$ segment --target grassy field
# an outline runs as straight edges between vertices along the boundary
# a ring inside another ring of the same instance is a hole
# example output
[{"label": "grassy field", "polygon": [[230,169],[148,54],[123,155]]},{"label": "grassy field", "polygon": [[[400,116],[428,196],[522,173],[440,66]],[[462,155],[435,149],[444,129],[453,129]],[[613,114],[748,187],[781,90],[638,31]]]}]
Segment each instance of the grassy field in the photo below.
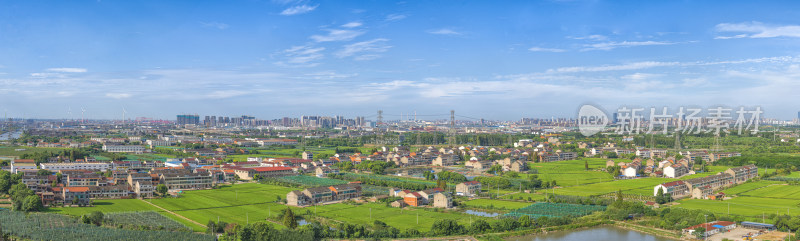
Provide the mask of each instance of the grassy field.
[{"label": "grassy field", "polygon": [[546,199],[544,198],[546,197],[542,194],[536,193],[514,193],[516,194],[511,194],[502,196],[499,198],[506,199],[518,200],[520,197],[527,201],[530,196],[531,200],[538,201]]},{"label": "grassy field", "polygon": [[491,206],[497,208],[510,209],[516,209],[528,206],[532,203],[530,202],[525,202],[511,201],[501,200],[479,199],[474,199],[464,202],[464,203],[471,206],[487,207]]},{"label": "grassy field", "polygon": [[293,189],[277,186],[261,184],[246,183],[229,186],[223,186],[219,189],[188,191],[178,198],[153,199],[148,201],[152,203],[200,223],[206,223],[210,220],[219,220],[231,223],[239,223],[243,224],[252,221],[262,220],[269,216],[277,216],[286,206],[275,202],[278,197],[285,199],[287,193]]},{"label": "grassy field", "polygon": [[[586,184],[613,181],[613,177],[607,172],[600,171],[600,169],[605,168],[606,159],[594,158],[582,158],[584,159],[542,163],[531,163],[529,168],[537,170],[539,179],[545,181],[551,181],[555,180],[557,184],[564,186],[582,185]],[[585,170],[585,159],[589,165],[589,171]]]},{"label": "grassy field", "polygon": [[46,212],[56,213],[74,216],[79,216],[90,213],[94,211],[99,211],[105,213],[140,211],[153,211],[177,221],[189,227],[198,232],[203,232],[205,228],[173,215],[156,208],[138,199],[112,199],[108,200],[93,200],[94,207],[68,207],[48,208]]},{"label": "grassy field", "polygon": [[[17,146],[0,146],[0,156],[20,156],[24,154],[32,154],[40,152],[56,152],[64,150],[68,150],[70,148],[61,148],[39,147]],[[16,149],[25,149],[22,151],[16,151]]]},{"label": "grassy field", "polygon": [[675,206],[677,207],[691,209],[700,209],[722,214],[728,214],[728,207],[730,204],[730,214],[752,217],[761,217],[762,214],[786,214],[788,210],[790,215],[796,215],[800,214],[800,208],[796,205],[800,204],[800,200],[771,198],[753,197],[738,197],[723,201],[699,199],[687,199],[679,200],[680,205]]},{"label": "grassy field", "polygon": [[666,182],[674,181],[674,179],[664,178],[642,178],[638,179],[618,180],[584,185],[576,186],[568,186],[568,187],[544,190],[537,190],[537,193],[553,193],[561,195],[566,195],[587,196],[604,194],[614,192],[621,189],[623,193],[641,195],[653,195],[653,188],[657,185]]},{"label": "grassy field", "polygon": [[787,185],[784,184],[780,185],[772,185],[738,194],[742,196],[761,197],[770,198],[789,199],[800,200],[800,186],[794,185]]},{"label": "grassy field", "polygon": [[[483,217],[455,212],[436,212],[432,209],[424,208],[407,208],[403,209],[387,207],[383,204],[377,203],[372,203],[360,205],[340,204],[317,206],[316,211],[317,215],[328,218],[351,223],[371,225],[375,220],[381,220],[389,225],[402,230],[412,228],[424,232],[429,231],[431,226],[436,220],[445,219],[453,219],[464,225],[469,225],[471,220],[485,219]],[[313,213],[315,207],[304,208]]]},{"label": "grassy field", "polygon": [[757,182],[749,182],[738,185],[731,188],[726,189],[721,192],[723,192],[729,195],[737,195],[757,189],[776,184],[780,184],[784,182],[772,181],[759,181]]},{"label": "grassy field", "polygon": [[709,176],[711,175],[715,175],[728,169],[732,167],[730,166],[708,166],[709,171],[686,176],[685,176],[679,179],[682,180]]}]

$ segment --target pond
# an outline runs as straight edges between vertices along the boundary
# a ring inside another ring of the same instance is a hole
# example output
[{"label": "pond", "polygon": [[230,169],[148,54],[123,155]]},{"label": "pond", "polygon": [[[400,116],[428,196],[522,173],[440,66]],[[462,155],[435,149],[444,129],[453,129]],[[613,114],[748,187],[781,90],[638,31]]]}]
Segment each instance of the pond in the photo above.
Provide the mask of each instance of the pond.
[{"label": "pond", "polygon": [[488,212],[472,210],[466,210],[465,213],[478,216],[487,217],[495,217],[501,215],[501,213]]},{"label": "pond", "polygon": [[640,241],[673,241],[673,239],[664,238],[648,234],[612,226],[600,226],[587,229],[560,231],[543,234],[530,235],[518,237],[507,238],[508,241],[585,241],[587,240],[600,241],[635,240]]}]

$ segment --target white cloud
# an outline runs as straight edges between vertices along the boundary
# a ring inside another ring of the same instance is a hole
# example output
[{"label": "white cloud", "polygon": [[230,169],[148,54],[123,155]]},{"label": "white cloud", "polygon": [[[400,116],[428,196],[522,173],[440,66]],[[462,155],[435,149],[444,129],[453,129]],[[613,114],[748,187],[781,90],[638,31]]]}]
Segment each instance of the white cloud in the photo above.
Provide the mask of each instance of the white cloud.
[{"label": "white cloud", "polygon": [[355,21],[354,22],[350,22],[343,25],[341,26],[347,28],[352,28],[359,27],[363,25],[361,22]]},{"label": "white cloud", "polygon": [[294,46],[281,52],[286,58],[286,60],[278,62],[277,64],[282,66],[295,67],[309,67],[318,65],[314,62],[325,57],[322,51],[326,49],[323,47],[314,47],[306,45],[307,46]]},{"label": "white cloud", "polygon": [[672,42],[652,41],[624,41],[620,42],[605,42],[601,43],[589,44],[585,45],[585,48],[581,51],[598,50],[610,50],[621,47],[649,46],[654,45],[668,45],[677,44]]},{"label": "white cloud", "polygon": [[431,34],[444,35],[461,35],[462,33],[456,31],[451,29],[445,28],[440,29],[426,31]]},{"label": "white cloud", "polygon": [[307,78],[319,80],[341,79],[346,78],[350,78],[358,76],[358,74],[357,73],[349,74],[343,74],[332,71],[325,71],[323,72],[319,72],[306,74],[304,75],[308,77]]},{"label": "white cloud", "polygon": [[564,52],[567,50],[555,48],[546,48],[536,47],[532,47],[527,50],[534,52]]},{"label": "white cloud", "polygon": [[83,73],[87,72],[87,69],[83,68],[48,68],[50,69],[46,69],[46,71],[53,72],[72,73]]},{"label": "white cloud", "polygon": [[716,31],[721,32],[727,32],[750,33],[748,34],[741,34],[733,36],[720,36],[715,38],[721,39],[740,38],[761,38],[784,37],[800,37],[800,25],[785,25],[781,26],[769,25],[759,22],[734,23],[721,23],[715,26]]},{"label": "white cloud", "polygon": [[665,62],[647,61],[642,62],[636,62],[627,64],[617,65],[595,66],[585,66],[567,67],[563,67],[555,69],[550,69],[545,72],[549,73],[564,73],[587,72],[616,71],[623,70],[633,70],[669,66],[676,66],[682,64],[678,62]]},{"label": "white cloud", "polygon": [[620,78],[626,80],[640,80],[651,79],[656,77],[663,76],[659,74],[641,73],[635,73],[633,74],[628,75],[624,75]]},{"label": "white cloud", "polygon": [[746,34],[738,34],[740,35],[726,36],[717,36],[713,39],[731,39],[744,38],[749,36]]},{"label": "white cloud", "polygon": [[343,41],[347,41],[351,40],[365,33],[362,31],[355,30],[335,29],[329,29],[327,35],[314,35],[310,38],[317,42]]},{"label": "white cloud", "polygon": [[312,6],[307,5],[303,4],[305,5],[300,5],[291,7],[284,10],[280,13],[281,15],[288,16],[306,13],[312,11],[318,7],[318,5]]},{"label": "white cloud", "polygon": [[355,60],[369,60],[381,57],[375,53],[380,53],[388,51],[388,49],[392,47],[386,44],[388,39],[379,38],[372,40],[354,43],[353,44],[345,45],[343,49],[335,54],[338,58],[343,58],[356,55]]},{"label": "white cloud", "polygon": [[205,27],[216,28],[220,30],[223,30],[228,28],[229,26],[228,24],[216,22],[199,22]]},{"label": "white cloud", "polygon": [[124,99],[132,97],[132,95],[128,93],[106,93],[105,96],[110,98],[117,99]]},{"label": "white cloud", "polygon": [[407,17],[406,15],[398,14],[390,14],[386,16],[385,21],[398,21],[403,19]]}]

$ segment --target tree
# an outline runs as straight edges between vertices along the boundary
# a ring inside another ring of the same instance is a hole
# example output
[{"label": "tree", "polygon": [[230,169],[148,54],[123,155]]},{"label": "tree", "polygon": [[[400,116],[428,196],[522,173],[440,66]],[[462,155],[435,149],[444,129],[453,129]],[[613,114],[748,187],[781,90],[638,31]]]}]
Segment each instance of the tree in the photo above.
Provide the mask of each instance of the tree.
[{"label": "tree", "polygon": [[284,226],[288,227],[291,229],[295,229],[298,225],[298,223],[296,219],[294,214],[291,209],[287,207],[285,214],[284,212],[283,222],[282,222]]},{"label": "tree", "polygon": [[36,174],[38,176],[46,176],[51,175],[51,172],[49,170],[45,169],[39,169]]},{"label": "tree", "polygon": [[13,203],[13,210],[23,210],[23,203],[28,196],[35,196],[35,193],[24,184],[23,183],[19,183],[12,186],[8,192],[10,196]]},{"label": "tree", "polygon": [[103,221],[104,215],[102,212],[98,211],[92,211],[88,216],[88,218],[91,223],[96,225],[99,226],[101,225]]},{"label": "tree", "polygon": [[168,191],[168,189],[166,185],[164,184],[159,184],[158,186],[157,184],[156,191],[159,193],[163,196],[165,196]]},{"label": "tree", "polygon": [[705,235],[706,231],[707,230],[703,227],[699,227],[695,229],[694,233],[698,239],[703,239]]},{"label": "tree", "polygon": [[42,209],[42,204],[40,199],[39,196],[35,195],[30,195],[25,198],[22,205],[22,211],[27,211],[25,212],[34,211],[38,211]]},{"label": "tree", "polygon": [[446,189],[447,187],[447,185],[445,181],[443,180],[437,180],[437,185],[435,185],[439,188]]},{"label": "tree", "polygon": [[528,227],[532,225],[532,223],[530,217],[531,216],[525,215],[519,217],[518,222],[522,227]]},{"label": "tree", "polygon": [[8,192],[11,187],[12,183],[11,176],[12,176],[10,172],[6,171],[0,171],[0,193],[8,193]]},{"label": "tree", "polygon": [[491,227],[489,223],[482,219],[479,219],[474,222],[473,222],[469,228],[469,232],[473,234],[478,234],[483,233],[491,229]]},{"label": "tree", "polygon": [[433,235],[438,236],[447,236],[454,235],[463,234],[465,230],[463,226],[459,224],[454,220],[448,219],[438,219],[433,223],[430,231]]},{"label": "tree", "polygon": [[584,166],[585,168],[585,170],[589,170],[589,167],[588,160],[585,160]]},{"label": "tree", "polygon": [[261,179],[261,175],[259,174],[255,174],[253,177],[253,179],[257,181]]}]

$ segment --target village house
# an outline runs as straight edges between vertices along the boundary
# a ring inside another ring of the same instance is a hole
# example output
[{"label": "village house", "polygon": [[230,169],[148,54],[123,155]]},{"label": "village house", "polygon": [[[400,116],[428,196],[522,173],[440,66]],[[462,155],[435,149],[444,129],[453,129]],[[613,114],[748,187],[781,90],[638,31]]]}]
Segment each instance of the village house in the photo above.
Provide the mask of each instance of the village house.
[{"label": "village house", "polygon": [[433,207],[440,208],[452,208],[452,197],[449,193],[443,192],[439,192],[435,194],[434,193],[433,202]]},{"label": "village house", "polygon": [[672,165],[664,167],[663,170],[664,176],[670,178],[677,178],[685,175],[689,173],[689,172],[688,168],[684,165],[678,164],[672,164]]},{"label": "village house", "polygon": [[288,193],[286,198],[287,202],[287,205],[303,207],[301,206],[322,205],[361,197],[361,185],[358,183],[350,183],[348,184],[344,184],[325,187],[318,187],[308,188],[302,191],[292,191]]}]

